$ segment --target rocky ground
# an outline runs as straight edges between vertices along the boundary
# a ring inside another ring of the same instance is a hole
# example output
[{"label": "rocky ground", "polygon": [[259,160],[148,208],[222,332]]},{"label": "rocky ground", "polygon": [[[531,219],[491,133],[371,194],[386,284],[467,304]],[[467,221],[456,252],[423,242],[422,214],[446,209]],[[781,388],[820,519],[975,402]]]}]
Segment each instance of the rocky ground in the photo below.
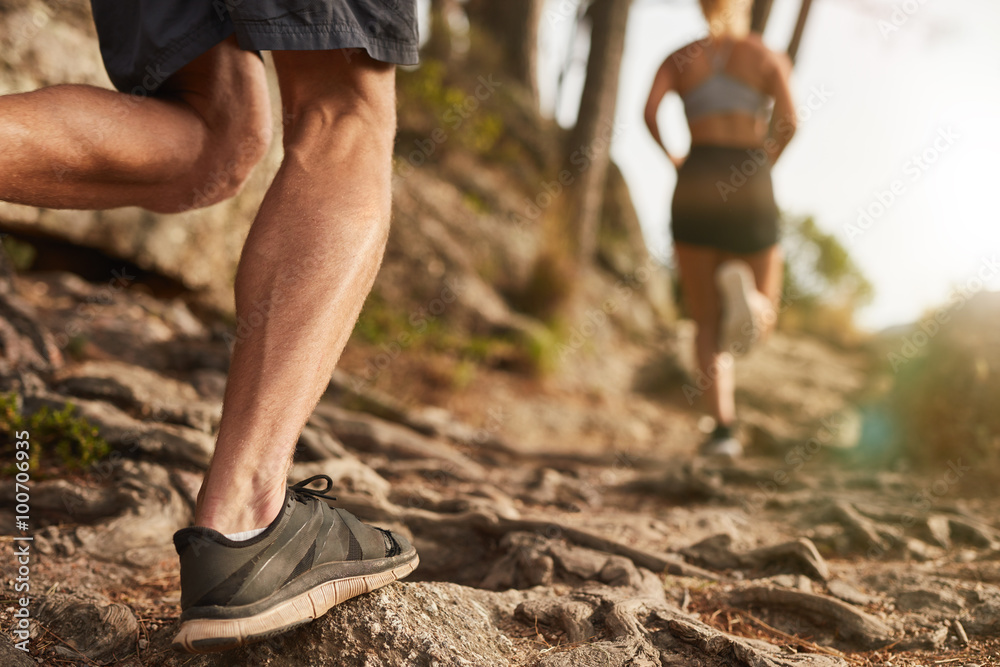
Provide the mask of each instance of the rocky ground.
[{"label": "rocky ground", "polygon": [[[111,447],[92,468],[69,470],[54,439],[31,478],[31,655],[25,656],[0,637],[0,664],[452,666],[1000,665],[1000,506],[982,466],[970,467],[964,452],[996,451],[991,398],[979,388],[997,356],[955,362],[945,357],[929,375],[917,361],[904,369],[932,387],[905,405],[927,429],[966,408],[967,437],[941,432],[929,472],[913,473],[886,449],[897,427],[879,397],[885,370],[867,355],[780,334],[738,367],[738,400],[749,457],[732,465],[697,460],[692,453],[710,425],[698,417],[697,400],[707,381],[691,371],[691,326],[672,321],[669,278],[648,256],[624,182],[613,168],[606,190],[597,261],[577,288],[591,307],[570,323],[543,322],[526,315],[545,238],[541,224],[524,218],[526,201],[536,200],[560,157],[559,132],[506,84],[437,151],[415,163],[412,152],[478,84],[472,64],[455,73],[431,66],[400,74],[394,225],[382,271],[337,374],[300,438],[290,483],[321,473],[334,478],[338,503],[364,519],[409,534],[421,554],[421,567],[406,580],[349,601],[307,626],[239,651],[206,658],[177,654],[168,647],[178,625],[179,581],[171,534],[191,521],[194,500],[214,442],[233,331],[231,283],[242,242],[281,152],[278,140],[241,195],[222,204],[169,217],[131,208],[93,213],[0,205],[0,225],[8,249],[30,273],[0,279],[0,421],[45,414],[39,425],[93,442],[94,432]],[[107,85],[85,1],[0,0],[0,93],[68,82]],[[14,488],[5,458],[0,496],[1,626],[15,622]],[[960,330],[997,331],[980,323]],[[276,135],[282,118],[274,95]]]},{"label": "rocky ground", "polygon": [[[928,476],[852,462],[850,398],[862,391],[868,370],[862,358],[807,341],[777,337],[767,350],[739,365],[752,456],[736,464],[707,463],[691,456],[699,427],[679,381],[685,361],[670,361],[670,340],[658,349],[623,344],[613,363],[582,349],[563,372],[543,378],[483,366],[463,381],[462,391],[446,391],[434,353],[400,355],[378,379],[363,376],[380,347],[355,341],[300,440],[290,482],[321,473],[333,477],[339,504],[367,520],[410,534],[421,554],[421,567],[407,580],[347,602],[316,622],[260,644],[216,657],[175,654],[168,645],[177,627],[179,583],[170,534],[189,522],[197,487],[210,453],[227,363],[226,325],[195,314],[182,300],[160,300],[138,284],[113,293],[66,272],[20,276],[3,297],[6,390],[18,392],[25,413],[72,403],[113,447],[110,455],[90,470],[71,472],[46,459],[32,482],[31,659],[0,643],[4,664],[233,665],[871,665],[994,665],[1000,652],[1000,540],[995,519],[998,503],[977,485],[977,473],[959,460]],[[2,493],[0,560],[13,564],[13,487],[8,476]],[[5,566],[4,628],[13,626],[13,569]]]}]

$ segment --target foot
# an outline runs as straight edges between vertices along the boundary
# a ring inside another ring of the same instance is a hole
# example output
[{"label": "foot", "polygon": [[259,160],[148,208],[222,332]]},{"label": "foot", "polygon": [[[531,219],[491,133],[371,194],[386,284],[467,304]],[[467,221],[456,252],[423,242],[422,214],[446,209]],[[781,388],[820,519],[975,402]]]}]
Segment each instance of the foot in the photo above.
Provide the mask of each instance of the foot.
[{"label": "foot", "polygon": [[719,349],[730,353],[738,357],[746,354],[760,341],[764,329],[763,322],[770,304],[766,297],[756,289],[753,273],[749,265],[739,260],[731,260],[722,264],[717,271],[715,277],[721,295],[722,313],[720,332]]},{"label": "foot", "polygon": [[743,446],[735,436],[731,426],[718,425],[699,449],[699,455],[706,457],[733,460],[743,456]]},{"label": "foot", "polygon": [[[181,563],[181,627],[172,644],[175,649],[196,654],[226,650],[269,637],[316,618],[343,601],[378,588],[407,575],[417,567],[419,559],[413,546],[399,534],[364,524],[347,511],[330,507],[324,500],[333,480],[320,474],[289,487],[283,509],[262,534],[245,541],[233,542],[212,528],[188,527],[175,533],[174,541]],[[321,491],[305,488],[316,479],[324,479],[327,487]]]}]

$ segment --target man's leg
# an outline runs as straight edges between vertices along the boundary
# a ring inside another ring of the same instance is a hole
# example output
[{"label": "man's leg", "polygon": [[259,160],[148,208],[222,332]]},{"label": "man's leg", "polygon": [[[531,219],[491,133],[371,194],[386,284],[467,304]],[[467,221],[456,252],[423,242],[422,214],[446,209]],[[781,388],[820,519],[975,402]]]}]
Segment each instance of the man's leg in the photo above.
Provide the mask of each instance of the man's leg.
[{"label": "man's leg", "polygon": [[0,97],[0,200],[53,208],[101,209],[135,204],[154,211],[173,212],[215,203],[235,193],[267,148],[270,138],[270,107],[263,64],[257,55],[239,49],[233,37],[209,50],[168,79],[154,97],[143,98],[83,85],[59,85],[32,92]]},{"label": "man's leg", "polygon": [[278,515],[284,503],[288,465],[298,435],[326,387],[377,272],[388,235],[391,200],[391,157],[395,126],[394,67],[355,53],[349,58],[341,51],[275,51],[285,119],[285,158],[263,202],[243,250],[236,281],[236,315],[245,325],[235,343],[217,446],[199,498],[195,524],[228,533],[264,528]]}]

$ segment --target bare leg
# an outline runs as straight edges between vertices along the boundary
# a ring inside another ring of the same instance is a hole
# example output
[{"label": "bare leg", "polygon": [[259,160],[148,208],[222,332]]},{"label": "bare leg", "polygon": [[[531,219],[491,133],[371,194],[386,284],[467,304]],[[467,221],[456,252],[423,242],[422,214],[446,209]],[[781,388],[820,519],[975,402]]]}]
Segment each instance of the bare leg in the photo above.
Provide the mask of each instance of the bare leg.
[{"label": "bare leg", "polygon": [[141,98],[90,86],[62,85],[0,98],[0,200],[45,207],[98,209],[134,205],[165,213],[211,204],[234,194],[265,151],[270,140],[269,102],[263,65],[257,55],[240,50],[232,38],[214,47],[167,80],[155,97]]},{"label": "bare leg", "polygon": [[230,533],[268,526],[283,506],[288,465],[298,434],[325,389],[379,267],[388,233],[391,204],[391,153],[395,128],[394,67],[355,55],[350,62],[338,51],[274,52],[286,117],[284,161],[266,196],[245,244],[236,281],[237,316],[249,325],[235,345],[216,450],[200,494],[195,524]]},{"label": "bare leg", "polygon": [[687,309],[697,325],[696,350],[699,368],[709,381],[704,397],[708,410],[719,424],[730,425],[735,419],[734,391],[735,387],[733,357],[727,353],[721,353],[718,346],[721,311],[721,302],[715,280],[715,272],[725,258],[724,253],[709,247],[675,243],[675,252],[679,265],[683,296]]},{"label": "bare leg", "polygon": [[776,323],[782,287],[783,269],[783,255],[779,246],[775,245],[757,253],[740,255],[732,254],[726,254],[725,259],[740,259],[746,262],[752,269],[754,276],[757,290],[769,300],[773,312],[760,318],[759,326],[762,338],[766,338],[773,329]]},{"label": "bare leg", "polygon": [[[735,392],[734,361],[731,355],[721,352],[718,347],[721,312],[721,300],[714,275],[721,264],[732,259],[739,259],[748,263],[754,274],[757,290],[767,297],[776,313],[782,284],[782,253],[777,245],[754,254],[734,254],[702,246],[676,243],[675,250],[680,270],[683,295],[687,309],[697,324],[696,350],[699,368],[710,381],[705,396],[707,408],[719,424],[730,425],[735,419]],[[766,336],[773,327],[776,317],[761,317],[761,335]]]}]

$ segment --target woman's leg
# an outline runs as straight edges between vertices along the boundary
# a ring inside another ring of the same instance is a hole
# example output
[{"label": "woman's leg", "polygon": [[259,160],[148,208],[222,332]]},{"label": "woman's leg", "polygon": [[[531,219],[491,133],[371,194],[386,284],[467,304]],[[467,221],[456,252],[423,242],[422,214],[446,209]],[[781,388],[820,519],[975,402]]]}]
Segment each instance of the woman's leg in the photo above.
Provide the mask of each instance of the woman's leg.
[{"label": "woman's leg", "polygon": [[715,280],[716,269],[725,258],[724,253],[713,248],[682,243],[675,243],[675,254],[678,262],[683,297],[687,309],[697,326],[696,348],[699,369],[708,381],[704,396],[706,406],[719,425],[730,425],[735,419],[733,357],[727,353],[721,353],[718,346],[721,311],[721,303]]},{"label": "woman's leg", "polygon": [[771,311],[755,315],[755,324],[757,328],[759,338],[764,339],[770,334],[776,324],[782,288],[783,274],[783,256],[780,246],[776,244],[756,253],[746,254],[723,253],[723,261],[734,259],[741,260],[748,264],[753,272],[756,288],[767,300],[770,304]]}]

